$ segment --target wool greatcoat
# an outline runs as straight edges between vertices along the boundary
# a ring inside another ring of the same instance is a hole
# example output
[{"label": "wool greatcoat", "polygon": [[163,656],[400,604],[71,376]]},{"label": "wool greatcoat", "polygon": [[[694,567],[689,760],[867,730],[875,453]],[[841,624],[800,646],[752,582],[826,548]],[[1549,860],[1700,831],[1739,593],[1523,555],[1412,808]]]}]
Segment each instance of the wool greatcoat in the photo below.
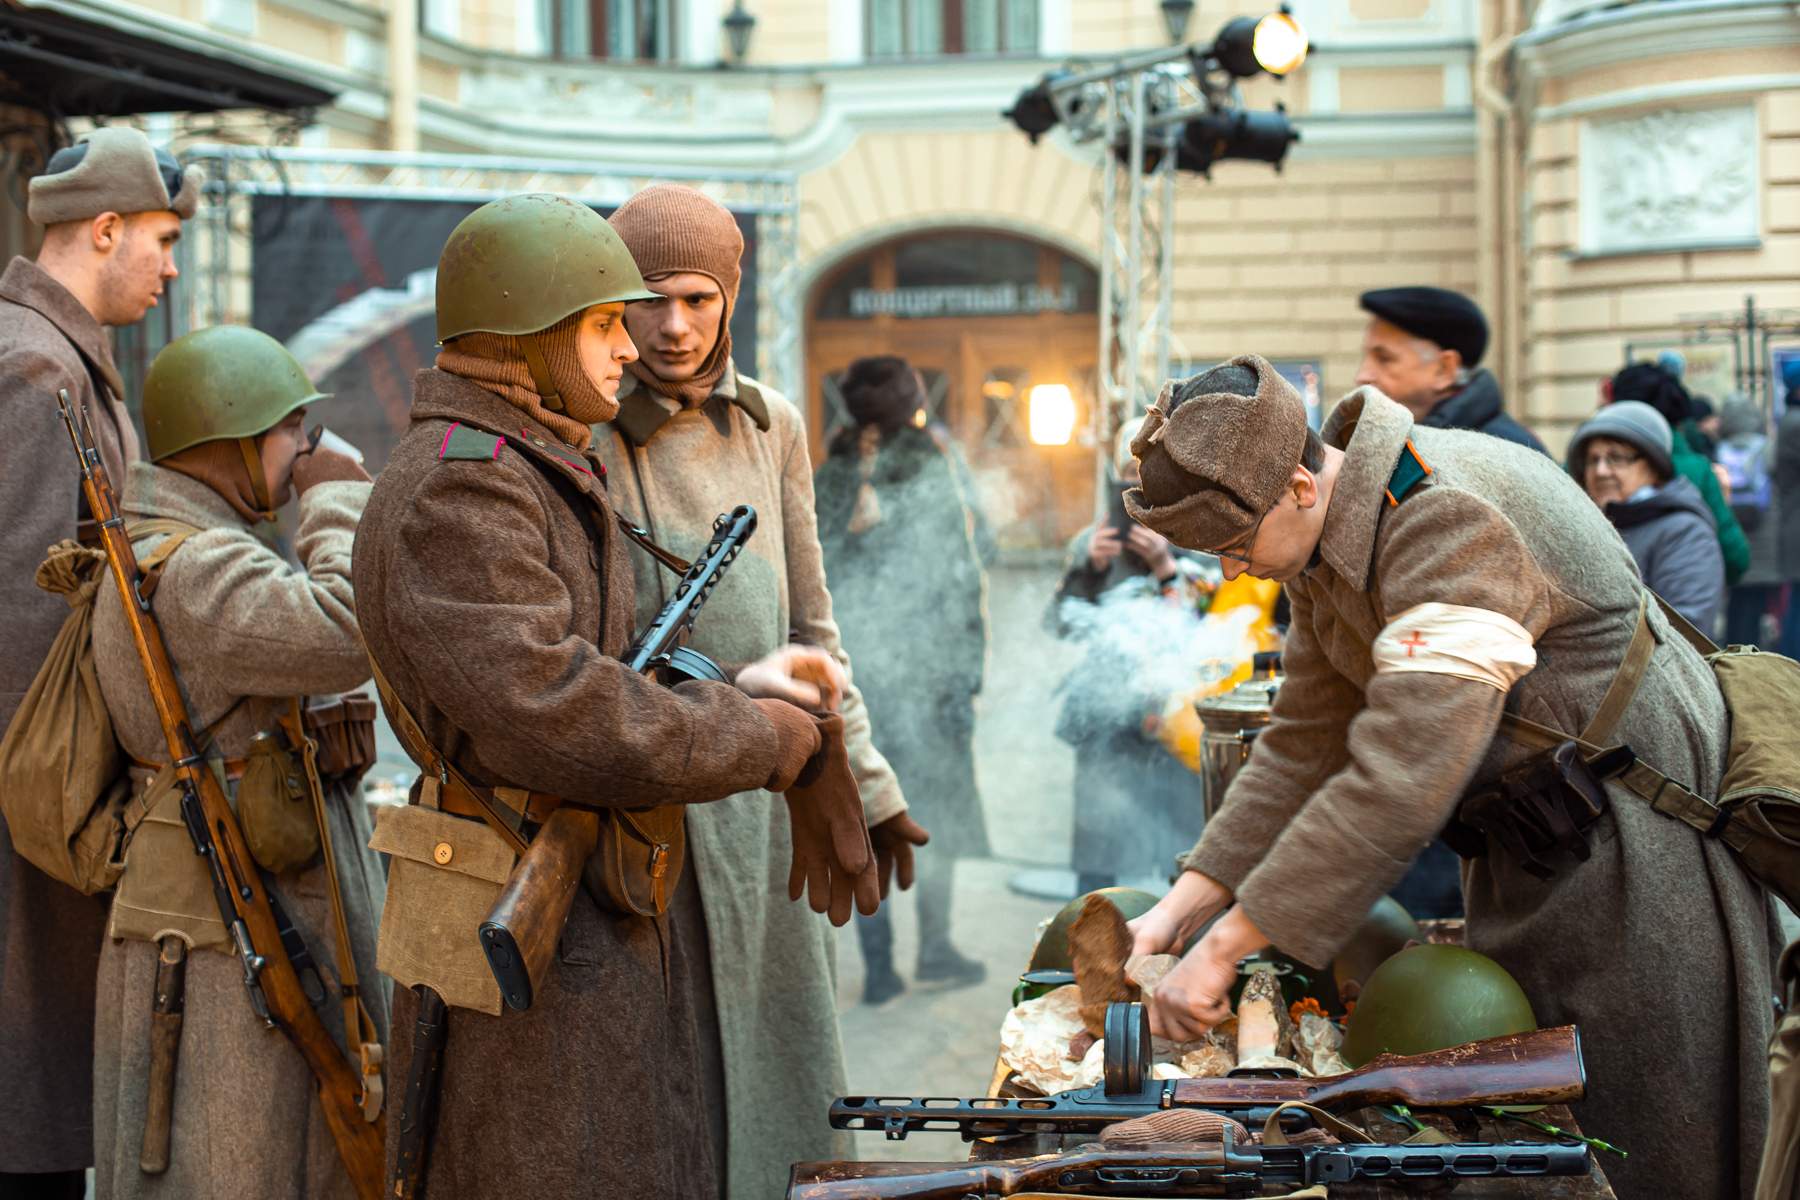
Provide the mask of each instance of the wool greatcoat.
[{"label": "wool greatcoat", "polygon": [[[1293,614],[1273,717],[1186,864],[1229,886],[1255,925],[1282,950],[1322,966],[1445,822],[1466,786],[1531,753],[1495,733],[1503,708],[1546,726],[1579,733],[1607,690],[1634,632],[1643,586],[1628,550],[1596,506],[1547,456],[1474,432],[1415,427],[1405,408],[1364,387],[1339,404],[1321,434],[1344,453],[1314,563],[1288,585]],[[1629,1159],[1606,1158],[1605,1171],[1625,1200],[1750,1196],[1768,1117],[1765,1047],[1771,1032],[1773,913],[1768,899],[1725,847],[1609,783],[1610,810],[1590,832],[1591,860],[1558,859],[1550,882],[1528,875],[1495,844],[1463,866],[1468,947],[1497,960],[1521,985],[1541,1026],[1580,1025],[1589,1093],[1573,1110],[1585,1131],[1629,1150]],[[1614,739],[1703,795],[1716,796],[1727,747],[1727,715],[1708,666],[1650,604],[1657,648]],[[1405,670],[1376,673],[1370,646],[1390,620],[1430,602],[1496,611],[1521,625],[1534,641],[1537,664],[1505,693],[1483,681]],[[1433,472],[1392,506],[1385,494],[1408,437]]]},{"label": "wool greatcoat", "polygon": [[[95,1195],[108,1198],[347,1200],[355,1195],[316,1098],[317,1081],[297,1050],[254,1015],[202,861],[194,854],[172,790],[141,811],[154,770],[133,764],[125,860],[101,957],[95,1037]],[[369,676],[348,579],[356,525],[372,485],[353,481],[320,482],[301,495],[293,551],[305,569],[297,571],[210,486],[164,467],[134,464],[121,506],[129,527],[149,518],[172,519],[200,529],[169,556],[151,602],[197,730],[221,720],[208,754],[240,759],[258,732],[274,732],[291,696],[320,696],[356,688]],[[375,968],[375,937],[385,889],[379,860],[366,846],[372,827],[358,788],[335,786],[325,796],[346,921],[364,1003],[386,1042],[387,988]],[[139,1167],[150,1075],[151,1015],[161,934],[180,934],[190,945],[168,1171],[146,1176]],[[122,749],[143,763],[167,763],[170,755],[116,587],[97,593],[93,635],[97,675]],[[317,1010],[341,1048],[345,1045],[334,925],[325,866],[318,861],[265,878],[301,933],[329,995]],[[134,538],[140,557],[156,550],[164,534]]]},{"label": "wool greatcoat", "polygon": [[[124,487],[127,465],[139,459],[139,448],[103,329],[73,295],[34,263],[16,256],[0,277],[0,421],[7,433],[0,446],[0,643],[0,730],[9,724],[70,611],[62,597],[36,588],[32,579],[49,546],[77,535],[78,512],[85,514],[78,463],[58,410],[57,392],[64,388],[88,412],[101,457],[116,491]],[[93,1164],[92,1051],[95,980],[107,909],[105,896],[85,897],[17,857],[0,819],[0,1081],[1,1173],[73,1171]]]},{"label": "wool greatcoat", "polygon": [[[724,1118],[722,1194],[732,1200],[757,1200],[782,1194],[793,1161],[850,1158],[848,1135],[831,1130],[824,1116],[831,1100],[848,1090],[837,1019],[835,935],[825,917],[787,899],[790,831],[778,798],[758,789],[688,810],[689,853],[700,904],[685,944],[695,975],[699,1031],[714,1116]],[[613,422],[594,427],[596,452],[609,469],[610,498],[626,518],[647,528],[655,540],[685,558],[702,552],[716,517],[742,503],[756,508],[758,527],[695,623],[692,647],[722,663],[746,664],[783,647],[793,629],[852,669],[833,618],[818,535],[805,422],[788,399],[728,368],[711,397],[700,407],[682,409],[627,374],[620,388],[621,413]],[[871,742],[868,712],[853,678],[842,702],[847,750],[870,826],[907,810],[893,770]],[[630,548],[640,629],[666,601],[674,578],[637,547]]]},{"label": "wool greatcoat", "polygon": [[[632,568],[614,521],[599,460],[569,449],[521,410],[463,378],[430,369],[416,376],[411,426],[383,470],[359,533],[354,566],[359,616],[370,654],[435,746],[477,781],[543,791],[594,807],[700,803],[759,788],[777,766],[778,733],[752,700],[724,684],[696,681],[665,689],[617,662],[632,636],[635,601]],[[678,1200],[714,1195],[717,1187],[701,1090],[688,957],[670,918],[621,918],[602,912],[584,889],[577,893],[553,968],[530,1010],[499,1015],[451,1009],[439,1116],[426,1190],[440,1196],[626,1197]],[[455,421],[507,437],[492,459],[446,461],[439,458]],[[406,1079],[417,1004],[410,990],[396,989],[391,1079]],[[390,1167],[401,1123],[389,1120]],[[593,536],[578,514],[575,504],[588,505]]]}]

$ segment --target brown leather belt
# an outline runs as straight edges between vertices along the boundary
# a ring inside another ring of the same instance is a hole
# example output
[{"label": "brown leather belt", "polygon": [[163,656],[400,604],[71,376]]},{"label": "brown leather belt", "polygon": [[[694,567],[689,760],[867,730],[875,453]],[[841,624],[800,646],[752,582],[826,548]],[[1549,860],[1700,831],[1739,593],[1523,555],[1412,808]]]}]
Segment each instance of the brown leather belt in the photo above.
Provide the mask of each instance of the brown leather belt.
[{"label": "brown leather belt", "polygon": [[[229,782],[236,782],[242,779],[248,762],[247,758],[223,760],[224,778]],[[133,765],[157,773],[168,764],[148,761],[132,756],[128,756]]]},{"label": "brown leather belt", "polygon": [[[523,819],[541,825],[564,801],[559,797],[539,792],[522,793],[516,789],[493,789],[494,798],[493,803],[498,807],[516,812],[520,811],[516,802],[522,794],[525,799]],[[486,818],[479,802],[462,784],[456,776],[452,775],[447,785],[440,787],[439,799],[441,809],[454,815],[481,820]]]}]

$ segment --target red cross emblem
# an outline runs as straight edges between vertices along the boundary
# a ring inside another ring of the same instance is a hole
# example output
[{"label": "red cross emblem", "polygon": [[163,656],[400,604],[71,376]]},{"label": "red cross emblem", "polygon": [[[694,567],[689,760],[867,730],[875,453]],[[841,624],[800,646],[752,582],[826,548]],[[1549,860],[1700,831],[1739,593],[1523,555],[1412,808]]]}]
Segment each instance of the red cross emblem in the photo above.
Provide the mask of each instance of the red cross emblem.
[{"label": "red cross emblem", "polygon": [[1428,644],[1425,640],[1421,639],[1418,631],[1414,631],[1409,638],[1400,639],[1400,644],[1408,648],[1407,653],[1409,658],[1415,657],[1415,650]]}]

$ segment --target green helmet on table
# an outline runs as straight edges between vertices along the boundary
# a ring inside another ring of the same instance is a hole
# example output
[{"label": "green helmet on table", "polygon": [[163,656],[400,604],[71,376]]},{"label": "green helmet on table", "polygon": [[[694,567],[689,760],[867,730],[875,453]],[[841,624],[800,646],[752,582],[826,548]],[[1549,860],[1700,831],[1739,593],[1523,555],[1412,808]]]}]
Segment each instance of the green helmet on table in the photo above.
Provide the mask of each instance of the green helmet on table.
[{"label": "green helmet on table", "polygon": [[492,202],[474,211],[454,228],[440,256],[436,287],[437,336],[441,343],[475,331],[517,336],[538,333],[593,305],[661,298],[646,288],[635,261],[616,232],[593,208],[567,197],[531,193]]},{"label": "green helmet on table", "polygon": [[246,326],[220,325],[197,330],[171,342],[157,354],[144,378],[142,408],[149,457],[153,463],[207,441],[256,437],[274,427],[295,410],[327,396],[315,388],[294,356],[271,336]]},{"label": "green helmet on table", "polygon": [[1353,1067],[1360,1067],[1381,1054],[1415,1055],[1538,1027],[1530,1003],[1515,980],[1493,960],[1462,947],[1430,944],[1412,947],[1390,957],[1368,978],[1347,1023],[1342,1057]]},{"label": "green helmet on table", "polygon": [[1076,897],[1060,909],[1038,942],[1027,970],[1072,970],[1072,962],[1069,941],[1069,929],[1081,913],[1083,904],[1089,894],[1102,896],[1111,901],[1128,921],[1144,914],[1158,902],[1158,897],[1148,892],[1125,887],[1109,887]]}]

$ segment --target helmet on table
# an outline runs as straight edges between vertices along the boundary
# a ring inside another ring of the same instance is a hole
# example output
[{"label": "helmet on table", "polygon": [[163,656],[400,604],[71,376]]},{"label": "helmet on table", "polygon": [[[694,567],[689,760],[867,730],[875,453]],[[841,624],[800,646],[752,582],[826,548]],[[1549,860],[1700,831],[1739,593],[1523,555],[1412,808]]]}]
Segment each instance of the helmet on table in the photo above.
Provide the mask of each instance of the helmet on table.
[{"label": "helmet on table", "polygon": [[1055,916],[1039,941],[1027,970],[1073,970],[1068,930],[1080,915],[1087,895],[1098,895],[1110,900],[1128,921],[1142,915],[1158,902],[1158,897],[1148,892],[1125,887],[1109,887],[1079,896],[1067,903]]},{"label": "helmet on table", "polygon": [[1416,1055],[1538,1027],[1531,1005],[1515,980],[1494,961],[1463,947],[1427,944],[1406,949],[1383,962],[1367,980],[1346,1025],[1343,1059],[1358,1068],[1381,1054]]}]

